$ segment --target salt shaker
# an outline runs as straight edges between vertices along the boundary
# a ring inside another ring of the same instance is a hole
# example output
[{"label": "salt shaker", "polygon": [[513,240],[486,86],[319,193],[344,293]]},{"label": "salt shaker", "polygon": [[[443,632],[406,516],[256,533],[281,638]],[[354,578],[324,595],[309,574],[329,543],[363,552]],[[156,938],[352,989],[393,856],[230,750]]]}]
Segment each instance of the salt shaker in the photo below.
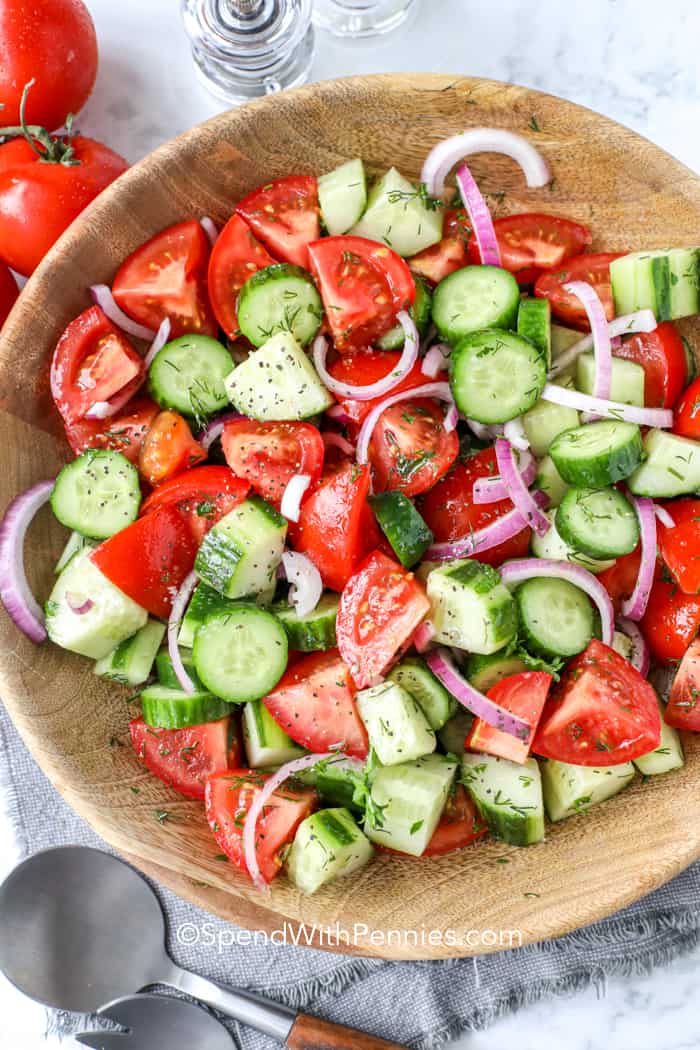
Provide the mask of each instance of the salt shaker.
[{"label": "salt shaker", "polygon": [[313,22],[320,28],[342,38],[359,38],[378,35],[393,31],[404,22],[415,5],[416,0],[313,0]]}]

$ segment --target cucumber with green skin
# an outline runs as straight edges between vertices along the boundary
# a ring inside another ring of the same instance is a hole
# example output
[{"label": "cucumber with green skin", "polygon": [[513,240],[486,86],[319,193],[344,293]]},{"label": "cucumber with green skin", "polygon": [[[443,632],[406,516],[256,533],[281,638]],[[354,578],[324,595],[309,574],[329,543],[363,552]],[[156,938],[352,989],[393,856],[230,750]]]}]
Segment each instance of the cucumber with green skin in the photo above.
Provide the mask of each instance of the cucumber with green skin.
[{"label": "cucumber with green skin", "polygon": [[[522,423],[533,455],[539,459],[547,454],[552,443],[561,433],[579,426],[580,422],[579,413],[571,407],[558,405],[552,402],[541,399],[522,416]],[[561,381],[561,385],[568,385],[565,381]]]},{"label": "cucumber with green skin", "polygon": [[320,211],[323,222],[331,237],[345,234],[359,221],[367,202],[366,178],[363,161],[358,157],[339,166],[332,171],[321,176],[317,179]]},{"label": "cucumber with green skin", "polygon": [[309,419],[331,407],[336,401],[323,384],[308,356],[291,333],[283,331],[271,336],[259,349],[255,350],[228,375],[225,382],[228,397],[236,409],[244,415],[259,421],[285,421]]},{"label": "cucumber with green skin", "polygon": [[441,207],[428,198],[395,168],[391,169],[377,181],[369,192],[364,213],[350,231],[351,235],[359,236],[385,244],[403,257],[410,257],[440,241],[442,237],[443,216]]},{"label": "cucumber with green skin", "polygon": [[243,285],[238,299],[237,314],[241,332],[255,347],[260,347],[276,332],[289,331],[301,346],[306,347],[318,332],[323,316],[323,307],[320,296],[310,274],[299,266],[283,263],[278,263],[257,271]]},{"label": "cucumber with green skin", "polygon": [[685,764],[683,748],[679,734],[675,728],[668,725],[665,720],[665,707],[659,700],[659,707],[661,719],[661,736],[658,746],[652,751],[634,760],[633,764],[640,773],[645,776],[661,775],[682,768]]},{"label": "cucumber with green skin", "polygon": [[509,330],[515,326],[520,299],[520,289],[514,276],[504,269],[488,265],[462,267],[445,277],[434,290],[432,305],[432,319],[442,338],[454,346],[462,339],[472,333],[492,329]]},{"label": "cucumber with green skin", "polygon": [[[645,372],[639,363],[618,357],[612,357],[611,380],[609,399],[624,404],[645,406]],[[576,364],[577,387],[583,394],[594,395],[596,365],[594,355],[587,352],[578,357]]]},{"label": "cucumber with green skin", "polygon": [[365,822],[364,831],[368,838],[378,844],[415,856],[423,854],[439,823],[458,769],[457,762],[446,756],[431,754],[410,762],[377,769],[372,778],[370,796],[371,805]]},{"label": "cucumber with green skin", "polygon": [[154,358],[149,368],[149,388],[153,397],[161,407],[174,410],[189,418],[202,422],[226,407],[229,400],[223,383],[234,364],[228,349],[216,339],[205,335],[187,334],[167,343]]},{"label": "cucumber with green skin", "polygon": [[304,753],[303,749],[293,742],[280,726],[276,723],[262,701],[257,700],[246,703],[243,708],[242,719],[242,727],[244,746],[249,765],[253,768],[277,767],[299,757]]},{"label": "cucumber with green skin", "polygon": [[370,501],[375,517],[401,564],[407,568],[411,568],[418,563],[427,549],[433,542],[433,534],[422,517],[409,498],[399,491],[387,491],[371,497]]},{"label": "cucumber with green skin", "polygon": [[462,758],[461,778],[480,814],[496,837],[514,846],[527,846],[544,840],[544,808],[540,770],[535,759],[530,758],[523,764],[485,754],[467,753]]},{"label": "cucumber with green skin", "polygon": [[537,474],[533,483],[533,489],[542,491],[548,496],[550,507],[556,508],[561,502],[569,487],[562,479],[551,457],[547,454],[539,461]]},{"label": "cucumber with green skin", "polygon": [[203,581],[227,598],[234,599],[247,598],[267,591],[275,582],[276,573],[282,557],[287,531],[287,520],[259,496],[250,496],[217,522],[206,535],[199,549],[195,562],[195,569]]},{"label": "cucumber with green skin", "polygon": [[503,583],[497,571],[473,559],[448,563],[431,571],[427,580],[427,593],[431,603],[430,619],[435,628],[435,641],[471,652],[488,655],[503,648],[515,637],[517,630],[517,615],[513,597]]},{"label": "cucumber with green skin", "polygon": [[[171,657],[167,648],[163,648],[157,653],[155,661],[157,678],[160,685],[173,689],[181,689],[181,685],[175,672]],[[197,690],[204,689],[197,676],[190,649],[180,649],[180,657],[183,667]]]},{"label": "cucumber with green skin", "polygon": [[570,657],[583,651],[594,636],[594,620],[593,609],[586,594],[567,580],[536,577],[519,584],[514,593],[519,615],[520,627],[526,644],[529,649],[546,657]]},{"label": "cucumber with green skin", "polygon": [[64,570],[75,555],[87,547],[90,550],[97,546],[98,542],[82,535],[79,532],[73,531],[70,536],[54,568],[54,572],[57,576]]},{"label": "cucumber with green skin", "polygon": [[137,468],[120,452],[104,449],[89,449],[62,468],[57,477],[51,495],[51,508],[57,520],[70,529],[92,539],[107,539],[136,520],[141,502],[141,492]]},{"label": "cucumber with green skin", "polygon": [[476,689],[485,694],[502,679],[511,675],[524,672],[528,670],[526,663],[516,654],[505,655],[499,651],[489,655],[481,655],[473,654],[469,656],[465,670],[465,676]]},{"label": "cucumber with green skin", "polygon": [[147,623],[130,638],[122,641],[111,653],[95,662],[94,671],[96,675],[134,687],[147,681],[151,673],[156,655],[165,633],[165,624],[150,618]]},{"label": "cucumber with green skin", "polygon": [[[547,370],[542,356],[533,345],[515,334],[495,327],[474,332],[459,339],[451,356],[450,369],[450,385],[457,407],[467,417],[485,424],[501,424],[520,416],[532,409],[537,402],[546,382]],[[455,276],[464,271],[456,271]]]},{"label": "cucumber with green skin", "polygon": [[[431,321],[432,293],[426,281],[418,275],[413,275],[415,286],[415,299],[408,311],[416,326],[419,336],[424,336],[427,331]],[[400,349],[404,346],[405,336],[403,326],[397,324],[376,342],[377,348],[384,350],[395,350]]]},{"label": "cucumber with green skin", "polygon": [[605,488],[629,477],[633,474],[644,458],[644,448],[639,427],[635,424],[614,420],[603,420],[587,424],[561,434],[552,442],[549,453],[563,481],[572,486],[586,488]]},{"label": "cucumber with green skin", "polygon": [[611,798],[630,784],[635,774],[634,766],[631,762],[605,767],[594,767],[580,766],[549,759],[541,762],[543,796],[547,815],[552,822],[558,822],[568,817],[587,812],[590,807]]},{"label": "cucumber with green skin", "polygon": [[218,720],[231,712],[231,704],[205,690],[198,690],[188,694],[181,689],[168,688],[159,684],[146,687],[140,694],[140,700],[144,721],[153,728],[178,729]]},{"label": "cucumber with green skin", "polygon": [[285,602],[274,603],[270,611],[276,615],[286,630],[291,649],[300,652],[309,652],[332,649],[336,644],[336,620],[340,599],[337,594],[326,592],[322,596],[314,610],[301,618],[294,608]]},{"label": "cucumber with green skin", "polygon": [[700,492],[700,444],[667,431],[654,429],[649,431],[644,440],[645,460],[628,479],[628,488],[635,495],[655,498],[671,498]]},{"label": "cucumber with green skin", "polygon": [[440,682],[420,657],[405,657],[390,673],[388,678],[399,685],[415,699],[424,714],[431,729],[438,730],[455,714],[459,703]]},{"label": "cucumber with green skin", "polygon": [[645,308],[651,309],[659,321],[668,321],[700,313],[700,247],[631,252],[613,261],[610,267],[611,285],[617,314],[621,315]]},{"label": "cucumber with green skin", "polygon": [[580,565],[595,574],[602,572],[614,565],[614,559],[601,560],[592,558],[568,545],[560,535],[556,526],[556,507],[544,513],[550,523],[550,528],[542,537],[534,532],[531,541],[531,550],[533,555],[538,558],[562,561]]},{"label": "cucumber with green skin", "polygon": [[200,580],[193,592],[181,623],[178,635],[178,645],[187,649],[192,648],[196,631],[210,612],[224,610],[229,606],[230,602],[217,590]]},{"label": "cucumber with green skin", "polygon": [[306,818],[297,829],[287,860],[287,873],[291,881],[305,894],[311,894],[330,881],[342,877],[346,878],[368,863],[374,852],[372,844],[357,824],[352,814],[346,808],[330,808],[321,810]]},{"label": "cucumber with green skin", "polygon": [[279,620],[270,613],[251,603],[237,602],[224,612],[211,613],[197,631],[194,639],[193,656],[198,677],[208,690],[230,703],[240,703],[263,698],[274,688],[286,670],[288,658],[288,644],[286,632]]},{"label": "cucumber with green skin", "polygon": [[638,544],[640,532],[637,512],[627,498],[615,488],[596,489],[580,488],[571,488],[565,495],[556,512],[556,527],[563,540],[571,547],[595,559],[605,559],[621,557],[632,552]]},{"label": "cucumber with green skin", "polygon": [[522,299],[519,305],[517,317],[516,333],[533,344],[543,356],[547,369],[551,367],[552,350],[551,345],[551,305],[548,299],[526,297]]},{"label": "cucumber with green skin", "polygon": [[359,692],[355,696],[357,708],[367,730],[370,744],[383,766],[397,765],[433,752],[436,746],[436,738],[423,712],[413,696],[395,681],[388,680]]}]

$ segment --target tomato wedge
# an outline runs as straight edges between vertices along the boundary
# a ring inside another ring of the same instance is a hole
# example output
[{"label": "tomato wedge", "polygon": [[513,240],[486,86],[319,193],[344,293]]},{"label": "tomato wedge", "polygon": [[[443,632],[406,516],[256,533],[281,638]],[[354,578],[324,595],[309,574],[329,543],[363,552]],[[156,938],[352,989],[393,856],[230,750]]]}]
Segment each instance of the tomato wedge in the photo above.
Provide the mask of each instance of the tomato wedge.
[{"label": "tomato wedge", "polygon": [[291,531],[292,544],[297,551],[306,553],[319,570],[325,586],[333,590],[341,591],[361,560],[378,543],[379,531],[367,501],[370,485],[369,467],[347,463],[323,479],[318,489],[302,505],[298,527]]},{"label": "tomato wedge", "polygon": [[169,478],[198,464],[207,458],[207,453],[199,443],[194,440],[189,425],[183,417],[174,411],[167,410],[159,412],[152,422],[146,434],[140,451],[139,468],[142,475],[149,484],[156,486]]},{"label": "tomato wedge", "polygon": [[283,494],[292,476],[299,474],[308,476],[311,480],[305,494],[310,494],[317,485],[322,473],[324,457],[324,444],[319,430],[311,424],[300,422],[257,422],[253,420],[241,419],[226,423],[221,439],[222,449],[231,470],[240,478],[245,478],[258,494],[279,509]]},{"label": "tomato wedge", "polygon": [[526,763],[533,738],[544,708],[553,677],[545,672],[523,672],[508,676],[497,683],[488,692],[488,697],[508,711],[522,718],[532,727],[528,739],[522,740],[492,726],[477,717],[474,722],[465,742],[466,749],[483,752],[520,763]]},{"label": "tomato wedge", "polygon": [[[581,254],[593,242],[589,228],[571,220],[551,215],[536,213],[521,213],[498,218],[493,220],[503,267],[516,275],[524,273],[531,277],[533,271],[553,270],[561,266],[565,261]],[[475,239],[470,244],[470,258],[473,263],[481,263],[478,246]]]},{"label": "tomato wedge", "polygon": [[337,617],[336,630],[339,651],[358,688],[363,689],[375,683],[377,678],[383,675],[400,652],[410,641],[415,630],[430,610],[430,603],[423,588],[414,576],[380,551],[375,550],[359,567],[343,589]]},{"label": "tomato wedge", "polygon": [[434,399],[405,400],[387,408],[379,417],[370,440],[369,459],[374,471],[375,487],[376,491],[399,490],[411,498],[426,492],[452,467],[459,453],[459,440],[455,429],[448,433],[444,428],[445,406]]},{"label": "tomato wedge", "polygon": [[678,399],[686,383],[687,365],[683,341],[672,322],[663,322],[652,332],[636,334],[622,342],[621,347],[615,350],[615,356],[635,362],[643,368],[645,375],[645,405],[652,407],[673,407]]},{"label": "tomato wedge", "polygon": [[679,729],[700,732],[700,639],[696,638],[691,644],[684,655],[674,679],[664,717],[667,724]]},{"label": "tomato wedge", "polygon": [[250,227],[240,215],[234,214],[221,231],[211,253],[208,270],[208,286],[212,307],[219,325],[231,339],[238,338],[239,332],[236,304],[239,292],[250,276],[259,270],[273,265],[276,261],[255,236]]},{"label": "tomato wedge", "polygon": [[594,638],[583,652],[572,661],[548,701],[532,746],[536,754],[561,761],[584,766],[609,766],[635,759],[660,746],[660,717],[655,691],[633,666],[613,649]]},{"label": "tomato wedge", "polygon": [[163,230],[141,246],[127,258],[118,271],[113,283],[112,292],[117,303],[132,319],[155,331],[166,317],[171,321],[171,339],[186,333],[197,333],[215,336],[219,330],[207,296],[207,270],[210,252],[209,242],[199,222],[190,220]]},{"label": "tomato wedge", "polygon": [[354,698],[355,690],[351,677],[337,649],[306,655],[287,671],[276,687],[263,701],[274,719],[295,742],[315,753],[322,753],[338,747],[345,754],[364,760],[368,753],[367,732],[357,710]]},{"label": "tomato wedge", "polygon": [[[473,486],[477,479],[499,473],[493,448],[486,448],[468,457],[464,462],[460,462],[426,494],[421,497],[419,509],[434,535],[436,542],[451,542],[492,523],[514,508],[510,500],[503,500],[484,505],[473,503]],[[530,528],[525,528],[513,538],[491,549],[479,553],[478,560],[497,567],[508,559],[527,556],[529,550]]]},{"label": "tomato wedge", "polygon": [[442,238],[439,243],[426,249],[407,260],[411,270],[436,284],[451,273],[467,265],[470,261],[469,244],[472,232],[469,217],[463,208],[455,209],[447,209],[444,216]]},{"label": "tomato wedge", "polygon": [[383,853],[390,853],[407,860],[420,861],[427,857],[440,856],[465,847],[487,836],[489,828],[482,820],[474,803],[462,784],[457,784],[449,796],[440,821],[424,852],[418,857],[382,846],[377,847]]},{"label": "tomato wedge", "polygon": [[259,187],[246,196],[237,206],[236,211],[245,220],[268,249],[279,259],[309,269],[308,245],[320,236],[320,215],[317,180],[312,176],[288,176]]},{"label": "tomato wedge", "polygon": [[622,602],[631,597],[638,577],[641,561],[641,547],[639,546],[629,554],[618,557],[611,567],[597,574],[598,579],[606,589],[615,608],[616,613],[620,614]]},{"label": "tomato wedge", "polygon": [[114,403],[116,399],[124,405],[142,382],[145,371],[143,361],[123,334],[116,328],[99,307],[93,306],[85,311],[69,324],[59,340],[52,359],[50,374],[51,393],[57,408],[67,425],[73,424],[84,418],[91,406],[97,403]]},{"label": "tomato wedge", "polygon": [[187,522],[198,544],[213,525],[237,506],[245,499],[250,487],[249,482],[238,477],[226,466],[206,465],[183,473],[158,486],[142,504],[140,514],[144,515],[164,506],[173,507]]},{"label": "tomato wedge", "polygon": [[562,323],[576,329],[585,331],[590,328],[585,310],[577,297],[572,293],[565,291],[563,285],[573,281],[583,281],[592,285],[603,303],[608,320],[612,320],[615,314],[610,277],[610,263],[625,253],[586,253],[569,260],[561,269],[544,273],[537,279],[534,290],[536,296],[549,299],[553,312]]},{"label": "tomato wedge", "polygon": [[133,463],[138,463],[140,453],[147,431],[161,409],[148,397],[142,396],[130,400],[123,411],[108,419],[99,421],[84,419],[70,425],[66,425],[66,435],[69,445],[76,456],[89,448],[112,449],[120,452]]},{"label": "tomato wedge", "polygon": [[166,506],[153,511],[101,543],[90,555],[91,559],[110,581],[155,617],[167,619],[176,593],[193,566],[198,546],[187,523],[174,508]]},{"label": "tomato wedge", "polygon": [[[366,350],[338,355],[328,368],[331,375],[337,380],[356,386],[369,385],[388,376],[395,368],[400,358],[400,353],[391,351]],[[385,399],[385,396],[363,401],[346,398],[339,399],[339,403],[352,422],[359,426],[375,406]],[[401,381],[391,390],[392,394],[423,385],[430,380],[421,372],[421,365],[418,361]]]},{"label": "tomato wedge", "polygon": [[660,522],[657,525],[659,548],[663,559],[675,580],[683,591],[688,594],[697,594],[700,590],[700,499],[677,499],[668,503],[663,508],[672,516],[676,527],[668,528]]},{"label": "tomato wedge", "polygon": [[[205,793],[206,814],[216,842],[238,869],[249,875],[244,853],[242,838],[246,816],[256,796],[271,774],[249,769],[230,769],[225,772],[218,772],[208,778]],[[255,853],[262,878],[269,884],[279,872],[283,864],[285,849],[293,840],[297,827],[317,806],[317,797],[313,788],[299,788],[288,783],[281,786],[270,796],[258,820],[256,828]]]},{"label": "tomato wedge", "polygon": [[369,346],[393,326],[397,313],[412,303],[415,297],[415,283],[406,262],[387,246],[364,238],[352,236],[335,236],[316,241],[309,246],[310,265],[317,282],[324,305],[328,325],[338,350]]},{"label": "tomato wedge", "polygon": [[700,628],[700,597],[686,594],[675,584],[658,578],[653,584],[645,614],[641,621],[640,626],[654,658],[663,663],[680,661]]},{"label": "tomato wedge", "polygon": [[206,780],[209,775],[223,771],[240,761],[240,745],[233,720],[227,717],[217,721],[175,730],[169,730],[148,726],[140,716],[128,723],[133,746],[139,759],[149,771],[166,784],[189,798],[204,800]]},{"label": "tomato wedge", "polygon": [[689,384],[675,407],[673,432],[680,436],[695,440],[700,440],[700,376]]}]

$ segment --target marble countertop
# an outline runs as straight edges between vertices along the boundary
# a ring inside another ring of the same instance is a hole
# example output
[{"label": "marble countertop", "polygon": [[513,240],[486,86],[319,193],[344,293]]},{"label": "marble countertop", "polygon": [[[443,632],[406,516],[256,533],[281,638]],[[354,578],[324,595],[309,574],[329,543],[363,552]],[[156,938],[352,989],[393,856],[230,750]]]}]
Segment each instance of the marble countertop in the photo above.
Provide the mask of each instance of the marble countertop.
[{"label": "marble countertop", "polygon": [[[659,18],[659,5],[651,0],[537,0],[536,4],[518,0],[419,0],[416,14],[408,25],[383,40],[342,45],[319,33],[311,78],[322,79],[353,73],[407,70],[446,71],[514,81],[565,97],[604,113],[639,131],[700,172],[700,136],[696,135],[700,98],[700,6],[696,0],[671,0],[668,20]],[[174,0],[87,0],[96,22],[101,48],[100,72],[95,92],[78,123],[82,131],[101,138],[131,161],[222,108],[197,82]],[[546,1001],[454,1044],[456,1050],[499,1050],[508,1044],[522,1050],[608,1050],[684,1050],[700,1046],[700,1013],[695,1006],[700,967],[700,951],[645,978],[611,981],[607,987],[571,998]],[[58,1047],[53,1039],[44,1040],[45,1012],[19,995],[0,979],[1,1046],[21,1050]],[[0,829],[0,870],[12,856],[8,828]]]}]

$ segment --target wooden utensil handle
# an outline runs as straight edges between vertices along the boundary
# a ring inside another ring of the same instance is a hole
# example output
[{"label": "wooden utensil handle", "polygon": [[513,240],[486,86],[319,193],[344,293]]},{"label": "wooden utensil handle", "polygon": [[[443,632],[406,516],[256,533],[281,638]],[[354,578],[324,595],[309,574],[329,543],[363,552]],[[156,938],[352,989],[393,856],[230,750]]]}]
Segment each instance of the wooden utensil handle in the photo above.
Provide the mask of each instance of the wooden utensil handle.
[{"label": "wooden utensil handle", "polygon": [[292,1050],[407,1050],[399,1045],[354,1029],[322,1020],[316,1017],[299,1013],[287,1039],[287,1046]]}]

